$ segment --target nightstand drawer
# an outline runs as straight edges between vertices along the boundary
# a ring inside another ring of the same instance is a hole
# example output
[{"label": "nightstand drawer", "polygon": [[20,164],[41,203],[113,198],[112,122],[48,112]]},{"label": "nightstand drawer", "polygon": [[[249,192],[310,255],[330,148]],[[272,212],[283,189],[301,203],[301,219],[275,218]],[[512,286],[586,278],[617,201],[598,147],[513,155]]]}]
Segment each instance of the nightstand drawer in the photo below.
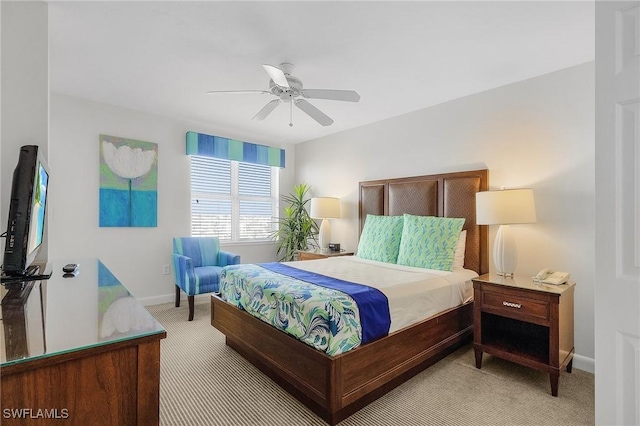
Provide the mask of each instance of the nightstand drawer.
[{"label": "nightstand drawer", "polygon": [[300,251],[298,254],[297,260],[306,260],[323,259],[327,257],[328,256],[319,253],[307,252]]},{"label": "nightstand drawer", "polygon": [[524,316],[532,318],[538,318],[544,320],[548,320],[550,307],[548,301],[533,299],[514,294],[497,293],[485,291],[482,296],[482,309],[495,313],[518,319]]},{"label": "nightstand drawer", "polygon": [[333,251],[311,250],[305,251],[297,251],[297,260],[308,260],[323,259],[331,257],[348,256],[354,255],[354,252],[350,251]]}]

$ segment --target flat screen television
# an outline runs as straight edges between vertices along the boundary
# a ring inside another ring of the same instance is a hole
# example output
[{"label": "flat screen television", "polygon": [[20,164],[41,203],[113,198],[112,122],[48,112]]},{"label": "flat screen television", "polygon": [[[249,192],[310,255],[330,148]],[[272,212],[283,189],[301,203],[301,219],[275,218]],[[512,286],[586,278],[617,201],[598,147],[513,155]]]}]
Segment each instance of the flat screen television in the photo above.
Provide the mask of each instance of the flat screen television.
[{"label": "flat screen television", "polygon": [[37,145],[26,145],[21,147],[17,165],[13,174],[10,205],[3,262],[3,281],[9,281],[11,277],[19,278],[24,277],[43,279],[47,277],[41,275],[35,276],[43,272],[31,266],[43,242],[47,196],[49,181],[49,172],[46,162],[40,153]]}]

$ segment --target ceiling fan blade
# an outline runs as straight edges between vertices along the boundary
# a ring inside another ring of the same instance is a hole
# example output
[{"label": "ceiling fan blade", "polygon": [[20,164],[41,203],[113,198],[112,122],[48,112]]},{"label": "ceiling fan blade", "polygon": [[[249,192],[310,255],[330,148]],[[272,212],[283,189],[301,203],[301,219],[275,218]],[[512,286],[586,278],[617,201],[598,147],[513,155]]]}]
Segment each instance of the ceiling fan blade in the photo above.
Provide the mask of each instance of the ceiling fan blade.
[{"label": "ceiling fan blade", "polygon": [[320,99],[335,100],[340,101],[357,102],[360,100],[360,96],[356,91],[341,90],[313,89],[302,89],[302,94],[305,98]]},{"label": "ceiling fan blade", "polygon": [[276,67],[267,64],[263,64],[264,69],[268,73],[270,77],[278,86],[283,87],[289,88],[290,87],[283,71]]},{"label": "ceiling fan blade", "polygon": [[271,94],[271,92],[262,90],[216,90],[212,91],[208,91],[204,93],[206,94],[257,94]]},{"label": "ceiling fan blade", "polygon": [[263,120],[279,105],[281,101],[279,99],[275,99],[266,104],[252,119],[259,120]]},{"label": "ceiling fan blade", "polygon": [[323,126],[328,126],[332,124],[333,120],[321,111],[307,101],[303,99],[295,99],[295,105],[304,112]]}]

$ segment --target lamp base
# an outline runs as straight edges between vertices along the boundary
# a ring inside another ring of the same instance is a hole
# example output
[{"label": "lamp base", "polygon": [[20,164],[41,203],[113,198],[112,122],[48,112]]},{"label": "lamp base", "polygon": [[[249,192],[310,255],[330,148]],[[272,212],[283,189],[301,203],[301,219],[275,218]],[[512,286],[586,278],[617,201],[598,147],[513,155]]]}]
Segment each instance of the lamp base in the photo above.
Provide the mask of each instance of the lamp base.
[{"label": "lamp base", "polygon": [[322,220],[319,232],[319,246],[322,251],[328,251],[328,246],[331,240],[331,228],[328,219],[322,219]]},{"label": "lamp base", "polygon": [[493,258],[496,269],[498,275],[508,277],[513,277],[517,264],[517,247],[511,232],[509,225],[501,225],[498,230],[494,244]]}]

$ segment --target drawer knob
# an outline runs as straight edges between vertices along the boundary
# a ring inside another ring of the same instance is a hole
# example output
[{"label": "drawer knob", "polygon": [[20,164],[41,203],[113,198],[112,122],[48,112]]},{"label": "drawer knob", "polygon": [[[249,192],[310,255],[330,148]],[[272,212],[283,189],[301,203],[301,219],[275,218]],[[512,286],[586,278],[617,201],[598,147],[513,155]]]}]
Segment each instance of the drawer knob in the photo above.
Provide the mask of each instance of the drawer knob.
[{"label": "drawer knob", "polygon": [[501,303],[505,306],[519,309],[523,306],[521,304],[510,302],[504,301]]}]

